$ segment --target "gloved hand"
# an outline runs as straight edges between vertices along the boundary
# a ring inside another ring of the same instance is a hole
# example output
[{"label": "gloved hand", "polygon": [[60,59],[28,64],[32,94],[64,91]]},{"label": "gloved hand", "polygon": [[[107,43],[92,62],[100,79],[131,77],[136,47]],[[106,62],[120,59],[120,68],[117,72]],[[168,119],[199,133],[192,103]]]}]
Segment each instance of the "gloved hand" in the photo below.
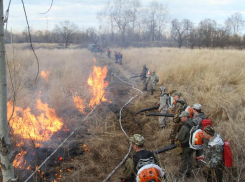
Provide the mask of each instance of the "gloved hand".
[{"label": "gloved hand", "polygon": [[183,148],[181,147],[177,147],[175,151],[176,155],[181,155],[183,152]]}]

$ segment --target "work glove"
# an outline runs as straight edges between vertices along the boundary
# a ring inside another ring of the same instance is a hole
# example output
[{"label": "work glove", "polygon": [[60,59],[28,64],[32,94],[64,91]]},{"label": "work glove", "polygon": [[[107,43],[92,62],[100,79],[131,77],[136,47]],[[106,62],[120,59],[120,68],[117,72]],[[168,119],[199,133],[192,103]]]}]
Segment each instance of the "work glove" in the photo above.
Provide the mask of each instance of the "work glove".
[{"label": "work glove", "polygon": [[175,151],[176,155],[181,155],[183,152],[183,148],[178,146]]}]

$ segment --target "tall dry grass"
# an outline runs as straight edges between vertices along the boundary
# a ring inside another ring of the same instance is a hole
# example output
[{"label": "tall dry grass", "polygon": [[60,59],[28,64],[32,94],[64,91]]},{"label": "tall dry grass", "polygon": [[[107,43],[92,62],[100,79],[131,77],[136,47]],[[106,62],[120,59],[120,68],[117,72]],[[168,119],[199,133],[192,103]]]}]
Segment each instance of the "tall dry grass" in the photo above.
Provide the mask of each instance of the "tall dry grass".
[{"label": "tall dry grass", "polygon": [[[72,94],[76,94],[83,98],[90,98],[90,94],[88,86],[86,82],[89,76],[89,73],[92,72],[94,63],[92,54],[85,49],[81,50],[69,49],[37,49],[35,50],[39,63],[39,75],[36,81],[36,76],[38,71],[38,67],[36,59],[33,53],[30,49],[25,49],[25,45],[20,45],[6,46],[8,69],[7,71],[8,75],[8,100],[13,100],[13,90],[10,77],[11,74],[13,85],[14,85],[16,105],[24,108],[28,106],[35,111],[35,107],[37,98],[41,98],[42,102],[49,104],[49,107],[55,108],[58,114],[71,113],[76,110],[72,98]],[[41,71],[50,71],[50,74],[48,78],[48,82],[41,77]]]},{"label": "tall dry grass", "polygon": [[[129,74],[120,76],[126,77],[130,75],[141,73],[142,65],[146,64],[149,69],[155,70],[160,79],[158,86],[166,86],[168,90],[176,89],[182,93],[185,100],[191,105],[199,101],[203,106],[203,111],[213,120],[216,131],[221,134],[223,138],[228,140],[231,144],[234,158],[234,168],[230,171],[226,171],[225,181],[242,181],[245,179],[244,174],[244,154],[245,141],[244,137],[245,125],[245,87],[244,62],[245,52],[234,50],[196,50],[165,48],[129,48],[131,49],[120,49],[124,56],[123,67]],[[35,58],[30,50],[23,49],[23,45],[15,45],[14,53],[11,46],[7,47],[7,54],[14,83],[17,93],[16,100],[18,105],[35,105],[34,98],[39,97],[37,92],[42,91],[41,96],[44,102],[48,102],[50,106],[56,109],[59,114],[69,117],[73,117],[74,105],[70,94],[71,88],[84,98],[89,98],[89,94],[86,81],[92,69],[94,55],[87,51],[82,49],[72,50],[49,49],[41,48],[36,50],[40,64],[40,70],[51,70],[50,79],[48,83],[40,77],[35,83],[35,77],[37,69]],[[123,133],[121,133],[118,121],[118,114],[113,113],[104,108],[97,111],[94,116],[89,119],[89,123],[97,123],[91,126],[91,137],[86,140],[89,150],[85,155],[75,158],[73,163],[70,162],[62,164],[62,168],[69,166],[75,166],[74,172],[65,174],[61,181],[102,181],[121,160],[127,152],[128,148],[128,142]],[[122,120],[124,128],[129,135],[139,133],[145,136],[146,140],[146,147],[152,150],[161,148],[169,144],[168,138],[170,131],[170,127],[163,131],[159,129],[157,118],[147,117],[143,114],[135,116],[135,112],[142,108],[148,107],[160,99],[157,91],[155,95],[151,96],[144,94],[124,109]],[[180,162],[180,158],[175,156],[175,152],[171,151],[164,154],[159,155],[161,165],[168,174],[169,181],[175,181],[172,174],[174,174],[178,168]],[[123,168],[121,168],[109,181],[115,181],[120,178]],[[119,82],[119,89],[124,89],[126,94],[130,89],[129,86]],[[8,87],[9,99],[12,99],[12,90],[10,79],[8,79]],[[199,173],[195,173],[199,176],[188,181],[204,181]],[[106,63],[106,56],[98,57]],[[106,117],[102,117],[101,113],[106,111]],[[117,70],[118,66],[113,65],[113,69]],[[135,95],[130,92],[129,95]],[[231,178],[228,177],[231,172]]]},{"label": "tall dry grass", "polygon": [[[245,102],[245,74],[244,70],[245,62],[245,52],[236,50],[196,50],[165,48],[156,48],[136,49],[132,48],[124,51],[125,62],[131,67],[138,67],[140,73],[142,65],[145,63],[150,70],[155,70],[160,79],[158,86],[164,85],[169,90],[175,89],[179,91],[183,94],[183,98],[191,105],[195,103],[201,103],[207,116],[213,120],[216,131],[221,134],[223,138],[229,141],[232,148],[234,163],[234,169],[239,170],[238,174],[242,171],[244,172],[244,158],[245,154],[244,150],[245,144],[245,114],[244,110]],[[245,178],[238,175],[236,179]]]}]

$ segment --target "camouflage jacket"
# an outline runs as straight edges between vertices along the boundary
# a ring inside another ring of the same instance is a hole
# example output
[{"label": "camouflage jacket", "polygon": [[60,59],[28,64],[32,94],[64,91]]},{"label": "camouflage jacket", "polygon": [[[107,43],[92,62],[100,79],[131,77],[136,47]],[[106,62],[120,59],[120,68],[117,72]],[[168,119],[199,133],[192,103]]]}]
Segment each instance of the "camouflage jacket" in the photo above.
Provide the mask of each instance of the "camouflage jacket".
[{"label": "camouflage jacket", "polygon": [[194,125],[193,121],[190,117],[181,128],[179,132],[178,137],[177,136],[178,142],[179,140],[181,144],[185,144],[186,145],[181,147],[185,147],[189,146],[190,131],[191,129]]},{"label": "camouflage jacket", "polygon": [[150,75],[147,79],[147,83],[157,83],[159,81],[159,77],[156,75]]},{"label": "camouflage jacket", "polygon": [[[202,112],[199,113],[193,116],[193,121],[195,124],[196,125],[200,125],[202,120],[205,119],[206,119],[206,117],[204,113]],[[202,126],[198,127],[201,128],[202,128]]]},{"label": "camouflage jacket", "polygon": [[207,163],[207,167],[213,169],[217,167],[218,167],[218,165],[223,163],[223,155],[224,143],[222,139],[219,134],[215,134],[210,140],[206,141],[205,148],[204,147],[204,152],[205,162]]},{"label": "camouflage jacket", "polygon": [[160,103],[159,110],[162,111],[167,111],[169,107],[168,103],[168,99],[169,97],[165,92],[164,94],[160,96]]},{"label": "camouflage jacket", "polygon": [[186,102],[184,100],[180,99],[176,101],[176,105],[175,103],[173,110],[174,111],[173,115],[174,113],[173,121],[174,123],[178,123],[182,121],[180,120],[179,116],[184,109],[183,108],[183,107]]},{"label": "camouflage jacket", "polygon": [[141,79],[147,78],[147,75],[146,77],[148,70],[146,67],[144,67],[140,75]]}]

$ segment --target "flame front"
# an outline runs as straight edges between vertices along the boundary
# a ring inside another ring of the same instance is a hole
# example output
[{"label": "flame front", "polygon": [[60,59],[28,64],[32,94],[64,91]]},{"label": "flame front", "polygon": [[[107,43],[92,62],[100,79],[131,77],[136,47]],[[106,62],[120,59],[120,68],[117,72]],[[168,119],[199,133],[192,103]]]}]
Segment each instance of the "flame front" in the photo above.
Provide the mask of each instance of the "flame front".
[{"label": "flame front", "polygon": [[[13,109],[8,109],[8,118],[12,115],[12,117],[9,122],[10,125],[12,129],[12,131],[14,135],[18,135],[23,139],[29,139],[36,142],[42,142],[49,141],[54,133],[58,131],[62,128],[63,124],[63,123],[62,119],[57,116],[55,109],[51,108],[49,108],[47,104],[42,103],[40,99],[38,99],[36,108],[40,111],[40,115],[36,116],[32,113],[30,108],[28,107],[25,109],[15,106],[14,111],[11,110]],[[13,108],[12,102],[8,102],[8,108]],[[38,146],[42,145],[39,143],[40,144],[35,144]],[[13,116],[12,113],[13,111]]]},{"label": "flame front", "polygon": [[107,74],[107,68],[106,66],[104,67],[103,68],[94,66],[93,68],[93,72],[90,75],[87,82],[90,87],[90,91],[92,95],[92,99],[90,101],[89,106],[92,107],[97,104],[99,104],[101,98],[101,101],[107,101],[107,99],[103,96],[105,90],[108,85],[108,82],[105,82],[104,79],[106,78]]},{"label": "flame front", "polygon": [[27,153],[27,151],[24,151],[22,148],[21,151],[19,154],[17,154],[13,162],[13,166],[15,167],[22,168],[20,169],[25,168],[26,160],[25,161],[25,156]]},{"label": "flame front", "polygon": [[84,105],[85,101],[78,96],[76,95],[74,95],[73,98],[75,106],[81,113],[85,114],[84,110],[85,108],[85,103]]},{"label": "flame front", "polygon": [[49,77],[50,71],[46,71],[42,70],[41,73],[41,77],[48,82],[49,81]]}]

